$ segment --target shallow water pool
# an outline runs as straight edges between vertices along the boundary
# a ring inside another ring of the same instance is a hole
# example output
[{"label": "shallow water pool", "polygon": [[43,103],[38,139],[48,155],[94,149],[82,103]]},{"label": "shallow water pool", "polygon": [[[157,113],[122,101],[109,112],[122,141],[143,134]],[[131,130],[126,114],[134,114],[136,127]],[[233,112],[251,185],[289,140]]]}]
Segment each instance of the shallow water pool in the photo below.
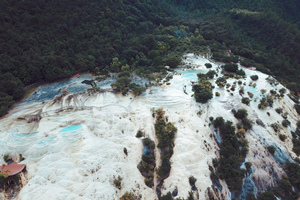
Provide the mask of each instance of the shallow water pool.
[{"label": "shallow water pool", "polygon": [[66,127],[59,131],[60,132],[69,132],[76,131],[82,128],[82,126],[80,125],[72,125],[74,126],[70,126]]}]

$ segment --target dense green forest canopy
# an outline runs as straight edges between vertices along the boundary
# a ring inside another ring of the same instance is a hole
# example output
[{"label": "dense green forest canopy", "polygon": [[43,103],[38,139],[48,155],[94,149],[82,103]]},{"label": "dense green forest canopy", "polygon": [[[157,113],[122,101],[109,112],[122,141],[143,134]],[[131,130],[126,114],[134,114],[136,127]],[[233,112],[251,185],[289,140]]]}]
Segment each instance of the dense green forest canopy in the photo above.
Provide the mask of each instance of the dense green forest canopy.
[{"label": "dense green forest canopy", "polygon": [[[42,0],[38,1],[28,0],[19,1],[15,0],[2,0],[0,4],[0,72],[1,76],[0,99],[0,116],[6,113],[8,108],[18,99],[24,95],[24,86],[41,81],[54,81],[58,79],[69,77],[76,71],[82,71],[119,72],[123,66],[128,65],[131,72],[152,79],[152,72],[161,72],[165,70],[164,66],[176,67],[180,62],[181,57],[184,52],[206,52],[208,45],[212,51],[214,60],[226,62],[240,62],[245,66],[255,66],[259,70],[275,76],[283,83],[296,93],[300,91],[300,33],[299,28],[300,14],[300,2],[296,0],[285,1],[279,0],[262,1],[256,0],[252,1],[190,0],[150,0],[76,0],[72,1],[62,0]],[[118,58],[120,65],[116,65],[112,63],[113,58]],[[225,52],[229,49],[233,52],[229,55]]]}]

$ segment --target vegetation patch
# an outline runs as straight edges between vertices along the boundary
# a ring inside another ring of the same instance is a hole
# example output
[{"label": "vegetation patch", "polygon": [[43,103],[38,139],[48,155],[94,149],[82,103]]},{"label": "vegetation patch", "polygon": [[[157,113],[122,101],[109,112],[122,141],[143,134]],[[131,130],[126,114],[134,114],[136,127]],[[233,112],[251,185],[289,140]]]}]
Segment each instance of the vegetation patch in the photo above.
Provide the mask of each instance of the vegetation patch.
[{"label": "vegetation patch", "polygon": [[297,155],[298,157],[300,154],[300,121],[297,122],[297,127],[295,131],[296,132],[291,132],[292,134],[293,140],[292,138],[293,146],[293,150]]},{"label": "vegetation patch", "polygon": [[272,146],[268,146],[267,148],[270,153],[273,154],[275,153],[276,149],[275,147],[271,145]]},{"label": "vegetation patch", "polygon": [[162,162],[161,166],[157,169],[158,179],[159,180],[161,180],[168,177],[171,167],[170,159],[173,154],[174,139],[177,131],[177,129],[172,123],[168,122],[166,122],[163,109],[160,109],[156,110],[156,121],[155,128],[156,134],[158,141],[158,145],[156,146],[160,149]]},{"label": "vegetation patch", "polygon": [[243,97],[242,99],[242,103],[248,105],[250,104],[250,99],[246,97]]},{"label": "vegetation patch", "polygon": [[243,181],[242,182],[246,170],[241,169],[240,167],[248,151],[248,144],[247,140],[235,133],[236,130],[231,121],[225,121],[222,117],[218,117],[212,121],[213,126],[219,131],[222,137],[222,142],[220,145],[220,159],[215,159],[213,163],[215,168],[216,168],[216,172],[213,177],[216,179],[221,179],[225,180],[231,192],[238,194],[241,192]]},{"label": "vegetation patch", "polygon": [[139,163],[138,168],[141,173],[145,178],[144,180],[146,185],[151,188],[154,184],[154,169],[156,164],[155,163],[155,153],[154,155],[155,144],[151,139],[147,138],[143,139],[144,150],[143,151],[142,160],[140,164]]},{"label": "vegetation patch", "polygon": [[201,76],[200,75],[200,79],[198,75],[198,84],[194,85],[193,86],[192,90],[194,91],[194,97],[196,101],[196,102],[205,103],[214,96],[213,95],[212,91],[213,87],[211,84],[205,77]]},{"label": "vegetation patch", "polygon": [[235,117],[240,121],[237,125],[238,130],[243,129],[246,131],[252,128],[252,123],[254,123],[247,118],[248,115],[247,110],[243,109],[239,109],[238,111],[233,111]]},{"label": "vegetation patch", "polygon": [[273,107],[273,97],[271,95],[267,95],[267,97],[263,97],[260,101],[259,105],[258,103],[258,108],[263,110],[264,109],[268,107]]},{"label": "vegetation patch", "polygon": [[253,75],[249,77],[254,81],[258,80],[259,77],[257,75]]},{"label": "vegetation patch", "polygon": [[126,193],[121,196],[123,197],[120,197],[120,200],[138,200],[138,198],[135,194],[130,192],[126,192]]}]

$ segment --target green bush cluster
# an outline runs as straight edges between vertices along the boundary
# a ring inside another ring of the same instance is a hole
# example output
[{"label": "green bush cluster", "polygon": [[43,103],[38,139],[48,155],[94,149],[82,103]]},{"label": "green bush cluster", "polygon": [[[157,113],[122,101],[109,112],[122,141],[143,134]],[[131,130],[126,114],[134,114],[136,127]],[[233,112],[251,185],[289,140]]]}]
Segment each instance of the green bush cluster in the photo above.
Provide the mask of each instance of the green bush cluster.
[{"label": "green bush cluster", "polygon": [[140,130],[139,129],[136,135],[137,138],[143,137],[144,133],[143,135],[143,132]]},{"label": "green bush cluster", "polygon": [[196,101],[196,102],[205,103],[210,99],[214,96],[213,95],[212,91],[213,87],[209,81],[208,81],[204,78],[199,78],[198,83],[199,84],[193,85],[192,91],[193,89],[194,93],[194,97]]},{"label": "green bush cluster", "polygon": [[265,192],[258,196],[258,200],[275,200],[279,197],[280,199],[285,200],[297,199],[299,198],[300,184],[300,165],[296,163],[286,162],[284,168],[285,171],[287,176],[282,177],[282,179],[278,181],[277,186],[277,187],[272,188],[268,188],[268,191]]},{"label": "green bush cluster", "polygon": [[280,134],[279,137],[281,141],[285,141],[287,138],[287,136],[282,134]]},{"label": "green bush cluster", "polygon": [[300,104],[295,104],[294,107],[298,114],[300,115]]},{"label": "green bush cluster", "polygon": [[226,121],[221,117],[217,117],[212,123],[214,127],[218,129],[221,134],[222,138],[222,142],[220,145],[220,158],[214,161],[214,165],[217,169],[216,173],[214,177],[217,178],[224,179],[228,186],[231,191],[237,194],[241,191],[242,187],[244,174],[246,173],[246,170],[240,169],[240,165],[242,164],[244,158],[245,158],[248,151],[248,142],[243,138],[239,138],[235,132],[235,128],[230,121]]},{"label": "green bush cluster", "polygon": [[264,109],[268,107],[272,107],[273,105],[273,100],[272,96],[268,95],[267,97],[263,97],[260,101],[259,105],[258,103],[258,108],[263,110]]},{"label": "green bush cluster", "polygon": [[216,81],[215,83],[219,86],[218,87],[224,88],[227,82],[227,81],[225,77],[219,77]]},{"label": "green bush cluster", "polygon": [[250,104],[250,99],[246,97],[243,97],[242,99],[242,103],[248,105]]},{"label": "green bush cluster", "polygon": [[171,123],[170,122],[166,123],[164,117],[163,113],[160,111],[158,111],[162,114],[158,115],[157,116],[156,120],[155,129],[156,135],[158,139],[158,143],[157,147],[160,149],[161,153],[162,165],[158,168],[157,173],[159,177],[158,178],[158,179],[162,179],[167,177],[169,174],[171,167],[170,159],[173,154],[174,138],[177,131],[177,128]]},{"label": "green bush cluster", "polygon": [[300,153],[300,121],[297,122],[297,127],[295,131],[296,132],[291,132],[292,134],[293,140],[292,138],[293,146],[293,150],[299,157]]},{"label": "green bush cluster", "polygon": [[155,153],[154,155],[155,144],[151,139],[147,138],[143,139],[143,144],[148,150],[146,153],[142,155],[142,160],[138,167],[138,168],[142,174],[145,178],[145,180],[144,180],[146,185],[151,188],[154,184],[154,169],[156,164],[155,163]]},{"label": "green bush cluster", "polygon": [[130,192],[127,192],[121,196],[120,199],[121,200],[138,200],[138,198],[135,194]]},{"label": "green bush cluster", "polygon": [[273,129],[276,133],[277,132],[282,128],[279,124],[275,122],[276,123],[273,123],[270,125]]},{"label": "green bush cluster", "polygon": [[272,154],[274,154],[276,149],[275,147],[271,145],[272,146],[269,146],[267,147],[268,151]]},{"label": "green bush cluster", "polygon": [[291,125],[291,122],[289,120],[285,119],[282,121],[282,125],[285,127],[287,127]]},{"label": "green bush cluster", "polygon": [[237,72],[238,68],[238,65],[237,64],[227,63],[229,64],[224,64],[226,65],[222,66],[225,71],[230,72],[235,72],[233,73]]},{"label": "green bush cluster", "polygon": [[252,128],[252,121],[251,121],[247,118],[248,114],[247,110],[245,109],[240,109],[237,111],[233,111],[235,117],[240,120],[240,123],[237,124],[237,128],[239,129],[243,129],[247,131],[248,130]]},{"label": "green bush cluster", "polygon": [[257,75],[253,75],[249,77],[254,81],[258,80],[259,77]]},{"label": "green bush cluster", "polygon": [[206,68],[210,69],[211,67],[212,69],[212,64],[210,63],[205,63]]}]

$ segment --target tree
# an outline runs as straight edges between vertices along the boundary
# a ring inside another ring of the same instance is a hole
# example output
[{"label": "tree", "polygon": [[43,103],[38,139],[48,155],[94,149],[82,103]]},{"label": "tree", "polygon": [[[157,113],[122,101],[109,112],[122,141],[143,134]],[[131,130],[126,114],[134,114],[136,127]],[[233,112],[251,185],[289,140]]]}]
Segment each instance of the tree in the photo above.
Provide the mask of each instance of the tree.
[{"label": "tree", "polygon": [[216,75],[217,74],[215,70],[209,70],[206,74],[207,77],[211,79],[215,76],[213,75]]},{"label": "tree", "polygon": [[173,68],[177,67],[180,63],[181,61],[180,57],[174,56],[170,57],[168,57],[167,60],[166,65],[172,68]]},{"label": "tree", "polygon": [[298,114],[300,115],[300,104],[295,104],[294,107]]},{"label": "tree", "polygon": [[161,200],[173,200],[171,192],[168,192],[167,194],[161,197]]},{"label": "tree", "polygon": [[247,110],[245,109],[239,109],[238,111],[234,113],[234,116],[239,119],[243,119],[247,117],[248,115]]},{"label": "tree", "polygon": [[211,83],[206,80],[207,79],[201,78],[200,78],[197,85],[193,85],[192,91],[193,89],[194,93],[194,96],[196,100],[196,102],[205,103],[210,99],[213,97],[212,88],[212,87]]},{"label": "tree", "polygon": [[249,105],[250,101],[250,99],[246,97],[243,97],[242,99],[242,103],[247,104],[245,105]]},{"label": "tree", "polygon": [[210,63],[205,63],[206,68],[212,68],[212,64]]},{"label": "tree", "polygon": [[270,153],[273,154],[275,153],[276,148],[273,146],[268,146],[267,148]]},{"label": "tree", "polygon": [[238,68],[238,65],[236,64],[228,63],[230,64],[225,64],[223,67],[225,71],[230,72],[237,72]]},{"label": "tree", "polygon": [[120,70],[121,62],[119,62],[119,58],[115,57],[116,58],[113,58],[111,63],[110,64],[111,70],[115,72],[118,72]]},{"label": "tree", "polygon": [[249,77],[254,81],[258,80],[259,77],[257,75],[253,75]]}]

